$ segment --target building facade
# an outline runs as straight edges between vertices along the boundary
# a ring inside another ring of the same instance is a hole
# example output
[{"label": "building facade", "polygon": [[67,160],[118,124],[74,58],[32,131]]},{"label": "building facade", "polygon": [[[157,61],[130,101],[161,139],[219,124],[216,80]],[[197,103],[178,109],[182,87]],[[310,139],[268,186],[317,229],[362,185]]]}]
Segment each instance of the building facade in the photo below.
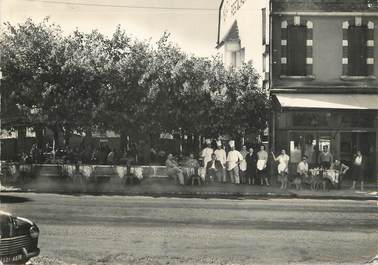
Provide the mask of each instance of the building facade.
[{"label": "building facade", "polygon": [[270,0],[269,66],[269,87],[274,105],[270,129],[270,143],[274,150],[286,149],[290,152],[292,167],[306,154],[312,164],[316,164],[319,153],[323,146],[328,146],[334,157],[351,166],[354,153],[359,149],[367,158],[364,175],[369,179],[377,178],[378,172],[378,18],[378,7],[366,0],[351,0],[347,1],[337,0]]},{"label": "building facade", "polygon": [[219,10],[218,33],[217,48],[223,56],[223,60],[226,66],[232,66],[237,67],[243,64],[244,62],[253,61],[256,70],[260,73],[264,72],[263,65],[263,60],[261,55],[263,52],[263,47],[262,43],[264,40],[265,24],[261,18],[262,14],[262,10],[266,10],[269,2],[268,0],[221,0]]}]

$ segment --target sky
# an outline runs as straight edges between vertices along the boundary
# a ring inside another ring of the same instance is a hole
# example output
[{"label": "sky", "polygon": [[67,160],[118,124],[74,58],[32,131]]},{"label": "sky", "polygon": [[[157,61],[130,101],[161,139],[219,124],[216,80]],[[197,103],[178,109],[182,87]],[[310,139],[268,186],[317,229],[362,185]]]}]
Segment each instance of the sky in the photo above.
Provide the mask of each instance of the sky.
[{"label": "sky", "polygon": [[50,16],[50,21],[60,25],[64,32],[69,33],[77,28],[86,32],[96,29],[109,36],[115,29],[118,24],[129,34],[141,39],[151,39],[156,42],[165,30],[171,33],[171,40],[175,42],[186,52],[200,56],[210,56],[218,53],[215,48],[217,39],[218,11],[221,0],[97,0],[1,0],[1,22],[21,23],[30,17],[37,22],[42,21],[46,16]]}]

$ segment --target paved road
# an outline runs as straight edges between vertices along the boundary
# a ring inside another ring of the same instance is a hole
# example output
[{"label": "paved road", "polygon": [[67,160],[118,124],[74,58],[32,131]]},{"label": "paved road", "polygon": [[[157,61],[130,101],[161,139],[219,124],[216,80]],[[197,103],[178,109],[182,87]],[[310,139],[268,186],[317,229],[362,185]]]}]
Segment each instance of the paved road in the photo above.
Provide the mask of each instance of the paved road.
[{"label": "paved road", "polygon": [[34,260],[33,264],[157,264],[321,264],[362,264],[377,254],[378,224],[377,203],[373,201],[321,200],[301,200],[291,199],[257,200],[187,199],[109,196],[77,196],[23,193],[1,194],[1,208],[20,216],[27,217],[37,222],[41,228],[40,243],[42,258]]}]

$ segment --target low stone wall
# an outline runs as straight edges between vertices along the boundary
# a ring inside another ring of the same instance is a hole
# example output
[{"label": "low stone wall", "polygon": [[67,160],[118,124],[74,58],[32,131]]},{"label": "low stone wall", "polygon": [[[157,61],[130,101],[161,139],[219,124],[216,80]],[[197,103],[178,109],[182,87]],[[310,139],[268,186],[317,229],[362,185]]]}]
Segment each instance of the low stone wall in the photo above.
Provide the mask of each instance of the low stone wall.
[{"label": "low stone wall", "polygon": [[[11,182],[15,181],[20,177],[29,177],[33,178],[44,177],[62,178],[66,177],[73,178],[75,174],[79,173],[88,180],[92,178],[96,175],[101,176],[105,176],[111,178],[115,178],[124,179],[127,173],[127,167],[119,165],[92,165],[58,164],[27,164],[7,163],[2,165],[3,179]],[[167,177],[167,171],[165,166],[152,166],[142,165],[140,166],[131,166],[130,171],[131,175],[141,180],[145,178],[163,177]]]}]

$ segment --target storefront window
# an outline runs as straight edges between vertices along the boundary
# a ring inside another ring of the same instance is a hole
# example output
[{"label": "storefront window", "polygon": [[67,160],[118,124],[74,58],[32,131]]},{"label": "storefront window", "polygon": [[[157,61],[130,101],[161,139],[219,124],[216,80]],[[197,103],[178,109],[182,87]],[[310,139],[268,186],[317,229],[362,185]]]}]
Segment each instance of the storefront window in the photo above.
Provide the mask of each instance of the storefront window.
[{"label": "storefront window", "polygon": [[294,127],[328,127],[332,123],[331,118],[331,113],[324,113],[308,112],[304,112],[302,113],[293,113],[293,115],[292,122]]},{"label": "storefront window", "polygon": [[376,114],[370,113],[349,113],[344,115],[343,115],[341,119],[341,123],[343,127],[355,127],[372,128],[374,127],[375,115]]},{"label": "storefront window", "polygon": [[317,149],[317,144],[316,135],[315,135],[311,133],[291,133],[290,138],[290,161],[293,163],[298,163],[300,162],[303,155],[307,155],[309,163],[312,164],[316,163]]}]

